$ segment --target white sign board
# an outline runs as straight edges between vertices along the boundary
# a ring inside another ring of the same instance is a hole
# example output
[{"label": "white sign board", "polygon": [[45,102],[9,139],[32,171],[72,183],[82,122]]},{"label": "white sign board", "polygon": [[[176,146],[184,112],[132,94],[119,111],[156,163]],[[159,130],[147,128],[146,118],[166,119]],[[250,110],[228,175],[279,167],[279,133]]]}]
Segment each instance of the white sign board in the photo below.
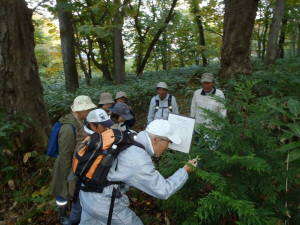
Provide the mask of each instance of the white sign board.
[{"label": "white sign board", "polygon": [[194,130],[195,120],[195,118],[190,117],[172,113],[169,113],[168,120],[171,123],[175,133],[177,135],[181,138],[181,144],[177,145],[173,143],[169,145],[169,148],[182,152],[187,153],[189,153],[190,148],[193,134]]}]

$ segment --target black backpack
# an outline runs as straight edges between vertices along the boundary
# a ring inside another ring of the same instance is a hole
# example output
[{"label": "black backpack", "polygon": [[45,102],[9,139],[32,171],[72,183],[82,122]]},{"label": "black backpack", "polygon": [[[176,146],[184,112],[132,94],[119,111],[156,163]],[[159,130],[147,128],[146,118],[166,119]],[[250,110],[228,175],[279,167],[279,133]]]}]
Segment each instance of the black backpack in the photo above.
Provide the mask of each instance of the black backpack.
[{"label": "black backpack", "polygon": [[169,112],[172,112],[172,102],[171,104],[172,100],[172,95],[169,95],[168,100],[168,107],[160,107],[159,105],[159,100],[156,100],[156,103],[155,110],[154,114],[156,114],[156,112],[157,112],[159,108],[163,109],[167,108],[171,111]]},{"label": "black backpack", "polygon": [[[91,135],[86,137],[76,150],[73,160],[72,171],[78,178],[76,185],[76,189],[73,201],[76,201],[80,190],[87,192],[95,192],[102,193],[104,188],[112,184],[122,184],[122,182],[112,182],[107,180],[107,176],[114,161],[116,160],[119,153],[133,145],[137,146],[145,150],[145,147],[133,139],[135,139],[135,133],[131,133],[129,130],[125,131],[121,131],[116,129],[110,129],[100,134],[96,132]],[[111,224],[112,213],[116,194],[119,189],[113,188],[110,210],[107,224]],[[117,164],[114,170],[117,170]]]}]

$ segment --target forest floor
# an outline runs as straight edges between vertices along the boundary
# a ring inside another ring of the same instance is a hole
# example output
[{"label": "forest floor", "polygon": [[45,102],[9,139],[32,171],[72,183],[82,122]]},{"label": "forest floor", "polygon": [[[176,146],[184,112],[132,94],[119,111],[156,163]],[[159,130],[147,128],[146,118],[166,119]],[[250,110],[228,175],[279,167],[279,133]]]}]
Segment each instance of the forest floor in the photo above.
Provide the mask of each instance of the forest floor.
[{"label": "forest floor", "polygon": [[[9,215],[4,215],[4,220],[0,219],[0,225],[5,224],[11,225],[16,224],[41,224],[50,225],[59,224],[58,215],[55,207],[55,200],[54,198],[49,202],[42,204],[37,204],[27,207],[30,209],[29,212],[24,212],[24,209],[22,209],[17,206],[10,211]],[[175,219],[171,217],[169,210],[162,210],[160,209],[156,199],[138,190],[132,188],[127,194],[130,200],[130,207],[142,220],[146,224],[154,224],[161,225],[166,224],[175,225],[176,223]],[[132,107],[132,108],[136,115],[136,123],[133,129],[138,132],[144,130],[147,124],[147,116],[148,112],[137,108]],[[188,115],[189,113],[190,102],[187,102],[186,97],[175,93],[170,93],[175,96],[178,104],[179,112],[184,115]],[[2,205],[1,213],[5,213],[7,209],[11,209],[11,201],[6,201],[6,206]],[[51,170],[51,162],[47,162],[44,166]],[[195,86],[195,84],[190,84],[191,86]],[[29,165],[23,164],[24,167]],[[24,170],[28,170],[25,167]]]}]

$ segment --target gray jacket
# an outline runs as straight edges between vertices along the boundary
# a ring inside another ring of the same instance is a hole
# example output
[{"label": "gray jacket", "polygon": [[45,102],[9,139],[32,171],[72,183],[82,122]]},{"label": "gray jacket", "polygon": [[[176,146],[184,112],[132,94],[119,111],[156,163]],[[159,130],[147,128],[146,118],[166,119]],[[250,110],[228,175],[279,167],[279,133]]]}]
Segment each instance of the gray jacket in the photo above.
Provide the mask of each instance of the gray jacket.
[{"label": "gray jacket", "polygon": [[[168,101],[169,95],[168,92],[166,96],[162,101],[160,98],[158,94],[157,95],[153,97],[150,103],[148,115],[148,124],[154,120],[157,119],[162,119],[166,120],[168,119],[168,115],[170,111],[167,107],[168,107]],[[177,104],[176,99],[173,95],[172,98],[171,102],[172,108],[172,112],[178,114],[178,108]],[[159,102],[159,108],[155,114],[156,100],[160,101]],[[164,108],[161,108],[162,107]]]},{"label": "gray jacket", "polygon": [[[114,163],[108,175],[108,180],[113,181],[121,181],[125,183],[125,187],[121,191],[121,197],[115,199],[114,211],[112,219],[112,224],[143,224],[141,220],[128,208],[129,202],[128,198],[124,193],[132,186],[154,197],[161,199],[167,199],[184,185],[188,178],[188,174],[185,169],[181,168],[176,171],[173,175],[166,179],[156,170],[151,159],[154,153],[150,139],[146,133],[143,131],[137,135],[137,141],[141,143],[146,149],[146,151],[136,146],[132,146],[120,153],[117,160]],[[86,192],[80,191],[80,200],[83,208],[80,225],[95,224],[106,224],[108,216],[113,184],[103,189],[103,193]],[[118,160],[118,165],[117,170],[114,169]]]}]

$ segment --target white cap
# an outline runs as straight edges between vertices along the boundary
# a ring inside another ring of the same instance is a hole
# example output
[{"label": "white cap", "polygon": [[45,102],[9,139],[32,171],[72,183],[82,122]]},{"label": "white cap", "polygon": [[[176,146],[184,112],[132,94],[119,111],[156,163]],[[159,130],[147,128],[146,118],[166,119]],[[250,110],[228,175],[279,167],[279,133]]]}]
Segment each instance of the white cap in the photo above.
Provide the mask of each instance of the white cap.
[{"label": "white cap", "polygon": [[95,109],[88,113],[86,120],[90,123],[91,122],[99,123],[103,126],[108,128],[114,125],[115,124],[109,117],[106,112],[102,109]]},{"label": "white cap", "polygon": [[174,132],[174,130],[172,126],[167,120],[158,119],[153,121],[146,127],[146,131],[152,134],[168,138],[171,141],[175,144],[180,144],[181,142],[181,138],[177,135]]},{"label": "white cap", "polygon": [[98,107],[94,104],[89,96],[81,95],[75,98],[72,106],[71,107],[71,108],[73,112],[89,110],[90,109],[96,108]]},{"label": "white cap", "polygon": [[168,87],[166,83],[164,82],[159,82],[156,86],[156,90],[159,88],[163,88],[168,90]]}]

